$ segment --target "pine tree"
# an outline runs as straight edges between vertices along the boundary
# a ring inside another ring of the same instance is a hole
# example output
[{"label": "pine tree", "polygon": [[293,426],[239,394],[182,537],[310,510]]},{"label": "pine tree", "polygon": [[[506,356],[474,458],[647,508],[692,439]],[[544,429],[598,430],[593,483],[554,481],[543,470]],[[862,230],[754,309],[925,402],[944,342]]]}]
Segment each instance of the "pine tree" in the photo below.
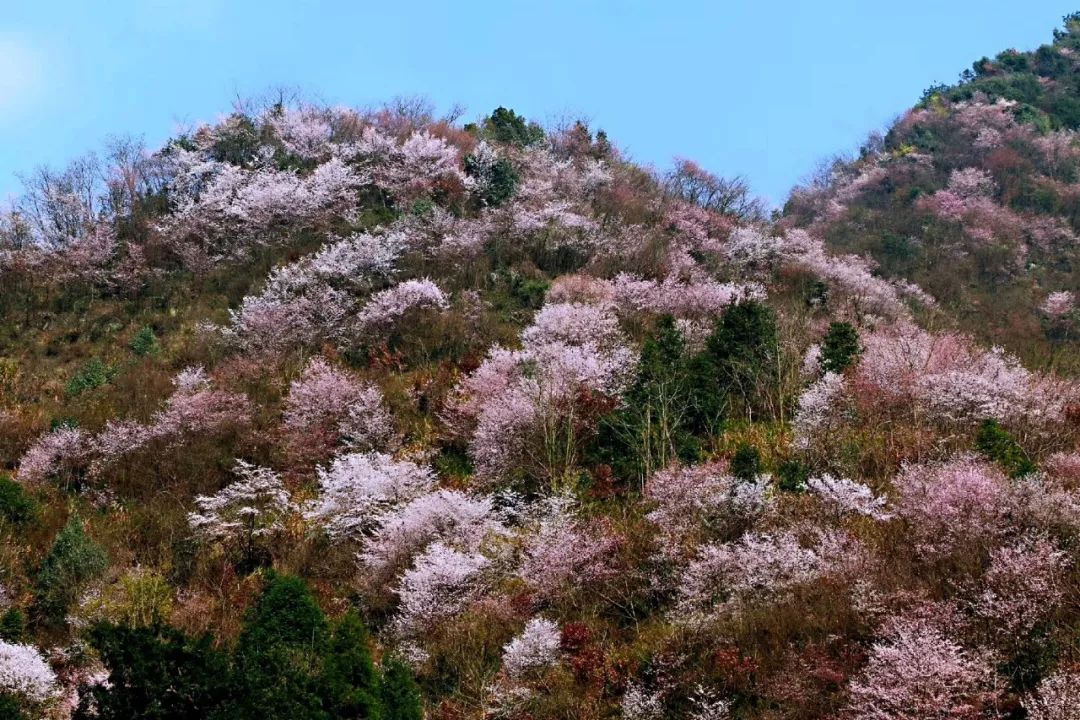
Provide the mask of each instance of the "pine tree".
[{"label": "pine tree", "polygon": [[233,720],[327,720],[332,716],[324,707],[325,688],[322,679],[322,659],[328,649],[329,633],[327,620],[302,579],[271,572],[261,596],[248,613],[235,653],[232,700],[217,717]]},{"label": "pine tree", "polygon": [[227,656],[213,648],[210,636],[194,639],[180,631],[166,626],[137,628],[103,623],[90,631],[90,642],[109,671],[108,683],[96,685],[83,697],[74,720],[126,720],[133,717],[142,720],[183,720],[208,717],[221,706],[229,691]]},{"label": "pine tree", "polygon": [[419,689],[408,666],[396,658],[385,662],[380,693],[383,711],[382,720],[423,720],[423,708]]},{"label": "pine tree", "polygon": [[333,701],[335,717],[371,720],[379,718],[378,677],[369,648],[369,636],[367,630],[358,614],[351,610],[335,623],[326,660],[325,677]]},{"label": "pine tree", "polygon": [[38,574],[36,592],[36,608],[42,619],[49,624],[62,623],[69,608],[90,581],[103,573],[108,563],[105,551],[85,535],[82,523],[77,517],[72,517],[58,535]]},{"label": "pine tree", "polygon": [[842,373],[856,361],[861,351],[857,329],[848,322],[833,322],[830,327],[821,345],[820,362],[821,368],[826,372]]}]

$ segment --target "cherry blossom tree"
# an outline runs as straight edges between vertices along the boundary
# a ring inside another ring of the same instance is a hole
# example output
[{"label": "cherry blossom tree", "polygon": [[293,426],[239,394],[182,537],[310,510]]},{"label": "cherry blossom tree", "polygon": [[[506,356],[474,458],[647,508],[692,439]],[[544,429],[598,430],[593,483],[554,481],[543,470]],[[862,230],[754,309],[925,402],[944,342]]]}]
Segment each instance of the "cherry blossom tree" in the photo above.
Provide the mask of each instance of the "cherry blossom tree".
[{"label": "cherry blossom tree", "polygon": [[1075,670],[1061,670],[1041,680],[1034,693],[1024,699],[1024,706],[1030,720],[1075,720],[1080,704],[1080,673]]},{"label": "cherry blossom tree", "polygon": [[974,543],[991,541],[1002,534],[1006,517],[1014,505],[1007,479],[999,469],[969,456],[961,456],[945,462],[906,465],[894,482],[898,495],[896,503],[897,514],[908,521],[919,553],[931,558],[950,554],[959,548]]},{"label": "cherry blossom tree", "polygon": [[0,694],[12,696],[27,704],[39,707],[57,695],[58,688],[56,675],[35,646],[7,642],[0,640]]},{"label": "cherry blossom tree", "polygon": [[927,720],[983,717],[995,698],[992,663],[981,654],[969,652],[925,620],[900,618],[889,622],[884,638],[873,646],[868,663],[861,677],[851,685],[850,716],[870,720]]},{"label": "cherry blossom tree", "polygon": [[543,618],[534,618],[529,620],[521,634],[503,647],[503,668],[512,679],[519,679],[529,673],[541,670],[559,661],[561,636],[558,625],[553,621]]},{"label": "cherry blossom tree", "polygon": [[401,637],[413,637],[421,634],[439,620],[458,614],[473,601],[481,588],[482,574],[489,567],[490,561],[480,554],[460,552],[442,543],[436,542],[417,558],[413,564],[402,576],[397,592],[400,602],[399,612],[394,621],[394,629]]},{"label": "cherry blossom tree", "polygon": [[198,511],[188,514],[189,524],[197,536],[239,546],[247,562],[255,560],[261,545],[284,531],[286,520],[298,510],[278,474],[271,469],[254,465],[238,459],[233,472],[240,478],[212,496],[199,496],[194,500]]},{"label": "cherry blossom tree", "polygon": [[337,458],[327,467],[318,469],[319,497],[309,505],[304,517],[323,526],[333,539],[360,538],[375,530],[386,512],[434,490],[435,478],[430,469],[407,461],[398,461],[382,453],[352,453]]},{"label": "cherry blossom tree", "polygon": [[819,477],[810,478],[807,482],[808,491],[821,498],[824,503],[840,514],[852,514],[865,516],[877,520],[888,520],[893,516],[887,510],[887,499],[880,495],[875,495],[871,489],[863,484],[826,474]]},{"label": "cherry blossom tree", "polygon": [[342,439],[351,448],[357,450],[385,449],[392,444],[394,434],[392,420],[384,405],[382,394],[376,387],[359,382],[343,371],[334,368],[321,358],[314,358],[305,368],[300,377],[291,384],[285,403],[283,426],[296,442],[305,446],[332,446]]},{"label": "cherry blossom tree", "polygon": [[991,563],[984,579],[984,590],[975,600],[976,612],[996,624],[1006,638],[1019,638],[1025,636],[1038,624],[1053,614],[1061,605],[1065,592],[1064,577],[1071,564],[1069,556],[1044,537],[1029,537],[1009,546],[997,548],[991,551]]}]

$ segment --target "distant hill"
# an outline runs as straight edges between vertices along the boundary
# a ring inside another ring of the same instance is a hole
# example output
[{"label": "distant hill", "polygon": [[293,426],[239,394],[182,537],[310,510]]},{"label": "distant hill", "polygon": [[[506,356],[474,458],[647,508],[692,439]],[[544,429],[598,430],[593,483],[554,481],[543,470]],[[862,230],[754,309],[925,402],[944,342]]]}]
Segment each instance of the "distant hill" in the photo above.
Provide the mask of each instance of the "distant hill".
[{"label": "distant hill", "polygon": [[858,158],[836,162],[812,182],[794,191],[784,211],[786,222],[812,228],[835,249],[872,255],[884,277],[903,277],[922,285],[960,325],[989,341],[1003,343],[1036,364],[1046,364],[1058,344],[1070,338],[1040,308],[1053,292],[1077,292],[1078,230],[1080,226],[1080,151],[1075,130],[1080,122],[1080,18],[1071,14],[1051,42],[1031,52],[1008,51],[975,62],[956,85],[934,87],[883,136],[869,139]]}]

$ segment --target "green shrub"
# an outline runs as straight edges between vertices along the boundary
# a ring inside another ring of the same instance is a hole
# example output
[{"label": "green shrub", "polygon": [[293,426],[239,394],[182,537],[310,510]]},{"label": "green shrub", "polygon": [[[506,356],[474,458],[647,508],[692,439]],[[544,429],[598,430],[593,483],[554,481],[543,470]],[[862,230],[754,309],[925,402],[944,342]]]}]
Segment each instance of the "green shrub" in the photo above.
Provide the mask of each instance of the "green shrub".
[{"label": "green shrub", "polygon": [[157,339],[152,327],[148,326],[143,326],[133,337],[129,344],[130,349],[136,356],[143,357],[155,354],[159,351]]},{"label": "green shrub", "polygon": [[748,481],[752,481],[762,473],[762,466],[760,453],[756,447],[743,443],[737,447],[730,461],[730,472],[734,477]]},{"label": "green shrub", "polygon": [[467,155],[464,160],[465,172],[472,177],[477,178],[480,182],[481,189],[478,195],[483,204],[492,207],[498,207],[514,196],[518,186],[519,179],[518,174],[511,163],[504,158],[500,158],[490,165],[483,165],[475,155]]},{"label": "green shrub", "polygon": [[796,459],[789,459],[780,464],[777,468],[777,486],[781,491],[797,493],[805,491],[810,474],[810,469],[802,462]]},{"label": "green shrub", "polygon": [[100,576],[105,571],[108,561],[104,550],[85,535],[82,523],[77,517],[72,517],[58,535],[37,576],[36,587],[36,610],[46,624],[59,624],[63,622],[68,610],[90,581]]},{"label": "green shrub", "polygon": [[22,610],[16,607],[11,607],[4,612],[0,617],[0,638],[7,642],[16,643],[21,642],[25,636],[26,628],[26,617]]},{"label": "green shrub", "polygon": [[87,392],[103,386],[109,382],[115,374],[115,369],[97,358],[93,358],[88,361],[71,377],[65,388],[66,394],[71,397],[77,397]]},{"label": "green shrub", "polygon": [[74,718],[78,720],[128,720],[134,718],[145,720],[181,720],[212,717],[228,695],[228,657],[213,648],[210,636],[195,639],[167,626],[133,628],[121,625],[101,624],[91,630],[88,640],[109,672],[108,683],[93,686],[83,697]]},{"label": "green shrub", "polygon": [[594,459],[611,467],[618,477],[641,480],[677,460],[692,462],[700,454],[699,444],[689,430],[687,409],[694,395],[690,384],[689,361],[682,334],[671,316],[664,316],[658,321],[655,329],[644,342],[638,361],[633,382],[624,395],[622,407],[605,417],[595,444]]},{"label": "green shrub", "polygon": [[378,675],[371,656],[368,632],[358,614],[351,609],[335,623],[331,637],[325,672],[328,695],[332,700],[335,716],[343,718],[372,718],[378,716],[379,703],[378,690]]},{"label": "green shrub", "polygon": [[419,689],[408,666],[397,659],[391,659],[384,664],[383,675],[380,692],[383,709],[382,720],[423,720],[424,715]]},{"label": "green shrub", "polygon": [[1012,477],[1020,477],[1034,472],[1037,468],[1013,436],[995,420],[987,419],[982,422],[976,435],[975,446],[977,450],[990,460],[996,463]]},{"label": "green shrub", "polygon": [[26,491],[23,485],[13,480],[5,474],[0,473],[0,517],[13,524],[25,524],[36,518],[39,512],[39,504]]},{"label": "green shrub", "polygon": [[833,322],[830,327],[821,345],[820,362],[822,369],[828,372],[841,373],[855,363],[861,351],[857,330],[848,322]]},{"label": "green shrub", "polygon": [[526,123],[525,119],[517,114],[513,110],[498,106],[484,123],[484,130],[489,137],[499,143],[517,145],[522,147],[532,145],[543,140],[545,135],[543,129],[535,123]]},{"label": "green shrub", "polygon": [[760,415],[770,415],[775,412],[776,368],[779,345],[775,315],[767,305],[753,300],[745,300],[727,308],[706,340],[706,349],[693,361],[691,383],[695,390],[695,430],[714,431],[720,417],[727,413],[738,413],[751,420]]}]

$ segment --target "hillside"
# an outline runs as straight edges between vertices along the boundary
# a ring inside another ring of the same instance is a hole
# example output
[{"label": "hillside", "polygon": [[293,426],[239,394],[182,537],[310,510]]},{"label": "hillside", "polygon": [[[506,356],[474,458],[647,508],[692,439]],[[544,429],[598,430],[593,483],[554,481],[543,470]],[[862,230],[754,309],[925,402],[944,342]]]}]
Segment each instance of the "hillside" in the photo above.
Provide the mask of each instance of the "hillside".
[{"label": "hillside", "polygon": [[948,317],[988,342],[1003,343],[1037,367],[1065,361],[1076,371],[1076,318],[1070,309],[1060,310],[1069,293],[1076,293],[1080,208],[1077,182],[1080,154],[1075,142],[1080,115],[1080,16],[1070,15],[1051,42],[1031,52],[1008,51],[975,62],[956,85],[930,87],[919,104],[904,114],[884,136],[869,137],[856,159],[839,159],[805,186],[795,189],[785,209],[786,221],[826,238],[833,249],[872,256],[883,278],[903,278],[918,283],[940,302]]},{"label": "hillside", "polygon": [[999,55],[954,88],[938,88],[859,158],[835,164],[821,182],[797,191],[773,222],[744,187],[683,160],[664,176],[630,162],[604,133],[581,123],[546,129],[502,107],[470,124],[403,100],[372,111],[277,101],[244,105],[214,124],[193,127],[156,150],[129,140],[28,180],[26,193],[0,223],[0,718],[313,718],[552,719],[1069,718],[1080,700],[1080,383],[1076,379],[1072,188],[1080,163],[1072,128],[1072,48],[1080,28],[1071,18],[1048,51]]}]

